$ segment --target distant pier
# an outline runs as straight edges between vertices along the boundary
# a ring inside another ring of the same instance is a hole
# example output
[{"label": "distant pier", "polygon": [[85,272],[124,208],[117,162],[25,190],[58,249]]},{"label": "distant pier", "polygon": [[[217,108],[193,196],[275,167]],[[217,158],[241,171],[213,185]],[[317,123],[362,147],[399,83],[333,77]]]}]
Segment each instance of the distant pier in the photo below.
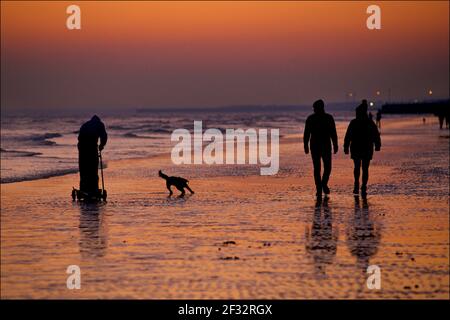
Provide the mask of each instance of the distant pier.
[{"label": "distant pier", "polygon": [[411,103],[390,103],[382,105],[381,112],[384,114],[432,114],[436,115],[443,114],[450,114],[450,100],[440,100],[438,101],[434,101]]}]

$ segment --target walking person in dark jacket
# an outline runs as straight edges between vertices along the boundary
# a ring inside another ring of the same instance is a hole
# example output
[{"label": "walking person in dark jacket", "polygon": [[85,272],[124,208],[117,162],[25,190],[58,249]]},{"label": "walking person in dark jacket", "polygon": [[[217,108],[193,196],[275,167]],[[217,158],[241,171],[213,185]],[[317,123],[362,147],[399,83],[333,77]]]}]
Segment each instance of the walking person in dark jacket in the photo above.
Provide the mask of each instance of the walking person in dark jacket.
[{"label": "walking person in dark jacket", "polygon": [[[94,115],[92,118],[81,126],[78,137],[79,162],[80,182],[80,191],[84,192],[90,195],[96,195],[98,192],[98,183],[99,179],[98,174],[98,166],[99,162],[98,157],[98,152],[102,150],[107,142],[107,135],[104,124],[103,124],[98,116]],[[101,143],[97,145],[99,138]]]},{"label": "walking person in dark jacket", "polygon": [[350,148],[351,157],[354,162],[354,194],[359,195],[359,181],[361,166],[362,168],[362,175],[361,194],[364,198],[367,194],[367,184],[369,176],[369,167],[375,147],[375,151],[380,151],[381,145],[380,135],[376,125],[367,115],[367,101],[363,100],[362,104],[356,108],[356,118],[351,121],[347,129],[344,141],[344,150],[345,154],[348,154]]},{"label": "walking person in dark jacket", "polygon": [[[338,150],[338,145],[337,134],[334,119],[330,114],[325,113],[323,100],[317,100],[313,105],[314,113],[307,118],[303,138],[304,146],[304,150],[307,155],[311,149],[311,153],[314,169],[314,177],[316,188],[316,196],[321,199],[322,195],[322,190],[327,196],[330,192],[328,181],[330,176],[332,165],[332,159],[331,146],[332,144],[335,155]],[[321,175],[321,161],[323,161],[324,168],[322,178]]]}]

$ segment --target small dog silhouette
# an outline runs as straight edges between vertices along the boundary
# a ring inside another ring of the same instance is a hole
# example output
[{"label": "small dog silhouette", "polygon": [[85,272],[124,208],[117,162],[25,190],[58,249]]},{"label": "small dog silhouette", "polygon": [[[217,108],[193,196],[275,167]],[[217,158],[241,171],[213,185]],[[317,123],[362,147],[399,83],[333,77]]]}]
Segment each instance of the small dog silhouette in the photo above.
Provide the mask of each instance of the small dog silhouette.
[{"label": "small dog silhouette", "polygon": [[169,195],[170,197],[173,193],[171,189],[172,185],[176,187],[179,191],[181,191],[180,197],[183,197],[185,194],[184,188],[185,188],[190,191],[191,194],[194,194],[194,192],[188,185],[188,180],[181,177],[170,176],[170,177],[166,175],[160,170],[159,171],[159,176],[164,179],[166,180],[166,186],[169,191]]}]

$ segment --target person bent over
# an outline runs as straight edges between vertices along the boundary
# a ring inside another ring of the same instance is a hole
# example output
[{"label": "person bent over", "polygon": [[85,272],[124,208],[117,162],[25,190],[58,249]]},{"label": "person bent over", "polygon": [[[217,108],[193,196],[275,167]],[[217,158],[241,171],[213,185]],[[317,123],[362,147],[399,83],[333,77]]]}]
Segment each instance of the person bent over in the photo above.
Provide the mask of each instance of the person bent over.
[{"label": "person bent over", "polygon": [[[98,157],[98,151],[103,149],[107,142],[107,135],[104,124],[103,124],[98,116],[94,115],[92,118],[81,126],[78,137],[79,164],[80,180],[80,191],[81,191],[90,195],[96,195],[98,192],[98,183],[99,179],[98,174],[98,166],[99,162]],[[99,138],[101,143],[97,146]]]}]

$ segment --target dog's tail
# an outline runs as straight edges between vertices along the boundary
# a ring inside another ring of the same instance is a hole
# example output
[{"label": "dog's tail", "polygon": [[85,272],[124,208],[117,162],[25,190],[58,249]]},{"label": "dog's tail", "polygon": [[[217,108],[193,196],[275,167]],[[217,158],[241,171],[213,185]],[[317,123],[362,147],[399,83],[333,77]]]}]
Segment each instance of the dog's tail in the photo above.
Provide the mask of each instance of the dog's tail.
[{"label": "dog's tail", "polygon": [[160,173],[158,173],[160,177],[166,180],[169,178],[168,176],[164,174],[160,169],[159,172]]}]

